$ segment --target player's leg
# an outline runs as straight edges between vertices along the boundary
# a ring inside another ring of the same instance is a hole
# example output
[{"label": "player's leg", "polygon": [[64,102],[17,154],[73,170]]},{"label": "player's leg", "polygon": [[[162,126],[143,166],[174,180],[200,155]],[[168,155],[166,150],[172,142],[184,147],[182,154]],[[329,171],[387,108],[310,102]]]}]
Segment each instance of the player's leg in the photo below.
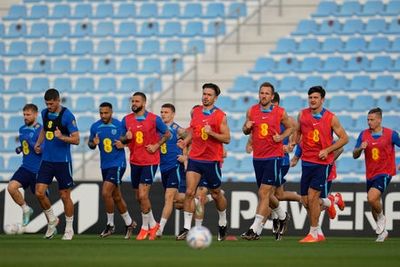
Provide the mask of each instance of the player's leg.
[{"label": "player's leg", "polygon": [[160,221],[160,227],[157,232],[157,237],[161,237],[163,233],[164,228],[169,218],[172,213],[174,202],[174,198],[178,191],[177,188],[168,188],[165,190],[164,205]]},{"label": "player's leg", "polygon": [[132,219],[127,208],[127,205],[122,195],[120,188],[120,186],[119,185],[114,187],[113,193],[112,197],[117,208],[120,214],[124,221],[125,225],[125,232],[124,239],[130,239],[134,229],[135,229],[137,225],[136,221]]},{"label": "player's leg", "polygon": [[[106,180],[103,182],[102,189],[102,196],[105,207],[107,218],[107,223],[105,229],[101,232],[100,237],[104,238],[111,235],[115,232],[114,217],[114,204],[113,193],[115,186],[112,182]],[[103,175],[103,179],[104,181],[104,177]]]},{"label": "player's leg", "polygon": [[195,225],[197,226],[201,226],[203,222],[204,216],[204,211],[206,201],[207,203],[207,198],[208,188],[204,185],[206,185],[206,182],[201,179],[198,186],[196,191],[195,204]]},{"label": "player's leg", "polygon": [[[14,174],[9,183],[7,189],[12,198],[16,204],[17,204],[21,207],[23,212],[23,216],[22,225],[25,226],[29,223],[31,215],[33,214],[33,209],[29,206],[27,204],[23,196],[19,190],[19,188],[26,188],[31,184],[28,179],[28,181],[25,180],[30,178],[29,177],[23,174],[20,170],[23,168],[19,168],[19,170]],[[17,178],[21,176],[23,177],[19,178]]]}]

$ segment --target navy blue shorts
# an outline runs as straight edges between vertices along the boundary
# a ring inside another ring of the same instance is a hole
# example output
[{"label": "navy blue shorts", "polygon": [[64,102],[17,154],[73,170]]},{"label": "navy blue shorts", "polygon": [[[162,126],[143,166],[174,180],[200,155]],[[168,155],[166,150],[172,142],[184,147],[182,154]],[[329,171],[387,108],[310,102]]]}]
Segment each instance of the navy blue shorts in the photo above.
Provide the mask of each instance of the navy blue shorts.
[{"label": "navy blue shorts", "polygon": [[286,184],[286,179],[283,178],[287,175],[287,174],[289,170],[290,166],[291,165],[282,165],[281,168],[281,175],[282,179],[281,177],[282,181],[281,184],[282,186],[285,182]]},{"label": "navy blue shorts", "polygon": [[270,159],[262,160],[253,159],[253,164],[255,172],[256,180],[258,188],[259,186],[260,188],[261,184],[265,184],[273,186],[278,187],[282,185],[284,180],[282,176],[281,175],[281,167],[282,159],[278,158],[274,159]]},{"label": "navy blue shorts", "polygon": [[23,167],[20,167],[14,174],[11,179],[12,180],[19,182],[22,185],[23,189],[30,187],[31,192],[34,194],[35,192],[36,178],[37,174],[32,172],[27,169]]},{"label": "navy blue shorts", "polygon": [[210,189],[215,189],[220,187],[221,185],[222,176],[221,172],[220,163],[218,162],[205,162],[189,159],[188,163],[187,172],[190,171],[195,172],[201,175],[201,179],[203,179],[207,183],[203,185],[198,184],[200,185],[198,186],[204,186]]},{"label": "navy blue shorts", "polygon": [[148,165],[142,166],[131,164],[131,182],[132,186],[135,190],[139,188],[139,184],[147,184],[151,185],[152,183],[158,167],[158,165]]},{"label": "navy blue shorts", "polygon": [[176,188],[180,190],[185,189],[184,193],[186,190],[186,184],[184,166],[181,164],[178,165],[166,171],[161,172],[161,176],[162,182],[164,189],[171,188]]},{"label": "navy blue shorts", "polygon": [[308,195],[308,190],[310,187],[318,191],[322,191],[321,192],[322,195],[324,191],[326,195],[327,193],[327,178],[329,175],[331,167],[331,165],[314,164],[310,165],[304,165],[303,163],[302,167],[301,186],[301,195],[303,196]]},{"label": "navy blue shorts", "polygon": [[202,177],[199,182],[198,187],[204,187],[208,188],[208,184],[206,179],[203,177]]},{"label": "navy blue shorts", "polygon": [[109,168],[100,170],[102,171],[102,175],[103,181],[107,181],[116,185],[122,184],[121,183],[121,181],[126,169],[127,168],[121,167],[111,167]]},{"label": "navy blue shorts", "polygon": [[325,198],[330,194],[332,185],[332,181],[328,181],[327,180],[326,185],[322,191],[321,190],[320,198]]},{"label": "navy blue shorts", "polygon": [[375,177],[371,180],[367,180],[367,192],[369,191],[371,187],[373,187],[377,189],[382,193],[385,191],[390,182],[392,177],[391,176],[382,174]]},{"label": "navy blue shorts", "polygon": [[72,188],[74,184],[72,176],[72,162],[54,162],[42,161],[37,176],[37,183],[41,183],[49,185],[53,180],[54,176],[58,183],[59,190],[67,189]]}]

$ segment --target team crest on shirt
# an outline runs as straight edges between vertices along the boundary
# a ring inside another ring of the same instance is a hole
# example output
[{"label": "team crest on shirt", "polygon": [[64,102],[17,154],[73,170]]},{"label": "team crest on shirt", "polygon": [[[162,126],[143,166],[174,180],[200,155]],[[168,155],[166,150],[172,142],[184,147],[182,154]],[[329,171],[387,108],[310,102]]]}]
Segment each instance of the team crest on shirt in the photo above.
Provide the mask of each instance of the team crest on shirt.
[{"label": "team crest on shirt", "polygon": [[34,134],[32,131],[30,134],[29,132],[29,137],[32,138],[33,138]]},{"label": "team crest on shirt", "polygon": [[36,129],[40,127],[40,123],[39,125],[38,123],[34,126]]},{"label": "team crest on shirt", "polygon": [[111,132],[112,135],[116,135],[117,133],[117,129],[112,129]]},{"label": "team crest on shirt", "polygon": [[173,126],[172,124],[172,127],[175,131],[178,127],[178,125],[174,124]]}]

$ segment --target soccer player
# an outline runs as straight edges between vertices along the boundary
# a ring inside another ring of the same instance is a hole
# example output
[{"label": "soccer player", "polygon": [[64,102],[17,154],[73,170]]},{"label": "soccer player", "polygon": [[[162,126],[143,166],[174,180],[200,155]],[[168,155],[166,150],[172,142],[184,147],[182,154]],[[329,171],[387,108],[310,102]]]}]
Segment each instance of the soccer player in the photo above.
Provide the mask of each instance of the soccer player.
[{"label": "soccer player", "polygon": [[181,148],[178,147],[177,143],[179,138],[186,131],[176,123],[174,122],[175,110],[175,106],[169,103],[164,103],[161,108],[161,118],[168,128],[172,136],[160,148],[160,167],[162,182],[165,192],[165,200],[160,222],[160,227],[157,232],[157,238],[161,237],[165,226],[173,210],[174,202],[182,202],[184,197],[183,190],[186,190],[185,168],[184,164],[186,160],[186,156]]},{"label": "soccer player", "polygon": [[151,203],[149,197],[149,192],[160,161],[160,154],[158,150],[172,135],[160,117],[146,110],[146,95],[141,92],[135,92],[132,97],[131,102],[132,113],[125,116],[122,121],[122,133],[121,142],[128,145],[130,152],[131,176],[131,182],[137,199],[139,203],[142,215],[142,226],[140,231],[135,240],[144,240],[148,238],[155,241],[157,231],[160,225],[155,221],[151,208]]},{"label": "soccer player", "polygon": [[[274,204],[274,208],[278,214],[279,220],[286,221],[289,219],[289,215],[279,208],[279,203],[270,203],[270,200],[274,195],[276,188],[282,185],[283,181],[281,175],[281,171],[282,159],[284,155],[283,140],[291,135],[293,131],[293,124],[290,120],[286,112],[281,106],[271,104],[275,94],[274,87],[271,83],[266,82],[260,85],[259,92],[259,103],[249,108],[246,114],[246,120],[242,129],[245,135],[251,134],[251,142],[253,150],[253,162],[258,190],[258,203],[255,218],[253,223],[247,231],[240,236],[244,239],[251,240],[257,240],[259,237],[257,233],[261,232],[264,219],[270,215],[270,204]],[[281,132],[281,123],[285,129]]]},{"label": "soccer player", "polygon": [[384,242],[388,235],[386,228],[386,219],[384,215],[381,201],[382,195],[390,182],[392,176],[396,174],[395,155],[395,150],[394,145],[400,148],[400,141],[399,134],[393,130],[382,126],[382,110],[379,108],[374,108],[369,111],[367,120],[369,128],[362,131],[357,140],[353,153],[353,158],[358,159],[364,150],[367,182],[367,194],[368,202],[371,207],[373,216],[377,224],[376,231],[377,237],[376,242]]},{"label": "soccer player", "polygon": [[186,147],[191,143],[188,165],[186,175],[187,188],[184,203],[184,228],[175,239],[184,241],[191,226],[194,210],[194,200],[196,193],[196,189],[201,178],[205,178],[208,187],[216,204],[219,216],[217,241],[225,240],[226,235],[227,225],[226,214],[227,202],[225,197],[221,190],[221,171],[220,164],[223,159],[223,143],[228,144],[230,141],[230,132],[225,113],[214,105],[220,93],[220,88],[215,84],[211,83],[207,83],[202,86],[202,105],[196,106],[192,110],[190,128],[185,139],[179,142],[180,147]]},{"label": "soccer player", "polygon": [[[334,151],[339,149],[345,145],[348,141],[348,136],[337,117],[331,112],[323,107],[326,92],[320,85],[309,88],[308,97],[309,108],[303,109],[298,116],[298,123],[293,136],[292,147],[301,141],[302,151],[302,166],[301,187],[302,203],[307,208],[310,224],[310,232],[306,237],[299,241],[300,243],[313,242],[319,242],[318,235],[318,223],[321,211],[320,204],[320,199],[321,191],[324,189],[329,172],[334,159]],[[333,143],[333,131],[338,137],[337,141]]]},{"label": "soccer player", "polygon": [[123,198],[120,188],[121,180],[125,172],[126,167],[126,163],[124,146],[119,139],[121,135],[121,122],[115,118],[113,118],[113,113],[112,104],[107,102],[102,102],[99,107],[100,120],[96,121],[90,128],[90,136],[88,142],[89,149],[94,149],[98,146],[100,153],[102,177],[103,178],[102,195],[107,215],[107,223],[105,228],[100,235],[100,237],[104,238],[113,234],[115,230],[114,219],[114,204],[115,204],[125,223],[125,239],[130,239],[134,228],[136,227],[136,222],[130,217],[125,200]]},{"label": "soccer player", "polygon": [[22,164],[12,177],[8,185],[8,191],[16,204],[17,204],[22,208],[23,216],[22,226],[25,226],[29,224],[31,215],[33,214],[33,209],[29,206],[27,204],[19,190],[19,188],[27,189],[29,186],[33,194],[35,193],[36,177],[41,161],[42,155],[35,152],[34,147],[42,128],[41,124],[37,122],[38,108],[35,104],[26,104],[23,109],[24,125],[19,128],[19,139],[21,146],[17,147],[15,151],[18,154],[23,153],[23,159]]},{"label": "soccer player", "polygon": [[[72,175],[72,161],[70,147],[71,144],[78,145],[80,141],[79,137],[79,133],[74,116],[70,110],[60,104],[60,96],[58,91],[52,88],[46,91],[44,97],[45,103],[47,107],[41,113],[43,120],[43,126],[35,146],[35,153],[42,153],[42,161],[37,176],[36,195],[45,214],[48,221],[48,226],[44,238],[49,239],[53,238],[56,233],[59,220],[54,214],[50,201],[46,194],[49,185],[55,176],[58,182],[59,194],[64,206],[66,222],[65,231],[62,240],[72,240],[74,235],[73,222],[74,206],[71,197],[71,189],[74,185]],[[41,145],[44,141],[44,148],[42,152]]]}]

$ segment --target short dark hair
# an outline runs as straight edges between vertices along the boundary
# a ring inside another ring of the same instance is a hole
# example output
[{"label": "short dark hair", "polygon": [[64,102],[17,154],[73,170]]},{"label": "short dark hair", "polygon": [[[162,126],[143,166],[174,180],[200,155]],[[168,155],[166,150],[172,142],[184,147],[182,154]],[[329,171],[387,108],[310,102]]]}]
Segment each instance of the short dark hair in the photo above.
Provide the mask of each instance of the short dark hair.
[{"label": "short dark hair", "polygon": [[111,103],[107,102],[102,102],[99,106],[100,108],[105,107],[109,107],[111,110],[113,108]]},{"label": "short dark hair", "polygon": [[205,83],[204,85],[203,83],[202,89],[204,90],[205,88],[209,88],[214,90],[217,97],[218,96],[219,96],[221,92],[219,87],[216,84],[212,83]]},{"label": "short dark hair", "polygon": [[52,88],[48,89],[45,93],[44,97],[45,101],[57,100],[60,99],[60,95],[58,91],[59,90],[53,89],[55,88]]},{"label": "short dark hair", "polygon": [[272,89],[272,93],[275,94],[275,89],[273,85],[269,82],[265,82],[261,84],[259,88],[259,92],[260,91],[262,87],[270,87]]},{"label": "short dark hair", "polygon": [[324,98],[326,94],[326,93],[325,89],[321,86],[314,86],[310,88],[308,92],[308,95],[311,95],[313,93],[319,93],[321,96],[321,98]]},{"label": "short dark hair", "polygon": [[376,114],[382,118],[382,113],[383,113],[381,108],[377,107],[378,108],[374,108],[370,110],[369,109],[368,115],[371,114]]},{"label": "short dark hair", "polygon": [[272,100],[273,103],[278,103],[279,105],[280,101],[280,96],[278,92],[274,92],[274,96]]},{"label": "short dark hair", "polygon": [[147,101],[146,95],[142,92],[136,92],[132,95],[135,96],[141,96],[144,101]]},{"label": "short dark hair", "polygon": [[162,108],[170,108],[172,111],[173,112],[175,113],[175,106],[173,104],[169,103],[166,103],[162,105]]},{"label": "short dark hair", "polygon": [[23,108],[23,111],[30,110],[36,113],[38,112],[38,108],[35,104],[31,103],[26,104]]}]

